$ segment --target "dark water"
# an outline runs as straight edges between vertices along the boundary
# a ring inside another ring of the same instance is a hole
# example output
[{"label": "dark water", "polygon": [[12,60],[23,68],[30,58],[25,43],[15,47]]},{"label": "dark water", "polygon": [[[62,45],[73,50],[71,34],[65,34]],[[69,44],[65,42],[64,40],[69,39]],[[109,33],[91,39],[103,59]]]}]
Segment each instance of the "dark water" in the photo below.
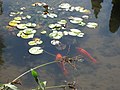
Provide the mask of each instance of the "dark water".
[{"label": "dark water", "polygon": [[[68,67],[69,73],[68,77],[65,77],[62,73],[60,69],[57,65],[58,64],[53,64],[43,68],[37,70],[40,74],[40,78],[43,80],[47,80],[48,81],[48,85],[54,85],[63,84],[63,80],[71,81],[75,80],[77,82],[78,86],[78,90],[81,90],[80,87],[84,90],[119,90],[120,88],[120,77],[119,79],[120,71],[120,11],[119,13],[120,7],[120,0],[66,0],[42,0],[40,1],[48,3],[51,6],[57,8],[58,5],[63,2],[67,2],[71,4],[72,5],[77,6],[79,5],[84,7],[92,11],[89,21],[93,21],[98,23],[99,25],[96,29],[92,29],[84,28],[80,31],[83,31],[86,35],[82,38],[69,37],[65,37],[65,38],[61,40],[66,44],[71,46],[72,47],[69,54],[70,56],[74,56],[77,52],[76,53],[75,47],[81,47],[85,49],[94,57],[95,57],[98,62],[97,64],[93,64],[89,62],[78,63],[77,66],[77,70],[73,70],[69,65]],[[20,8],[26,6],[24,7],[28,7],[33,3],[38,1],[36,0],[4,0],[3,3],[0,3],[0,81],[1,83],[5,83],[8,81],[12,80],[19,75],[25,71],[37,65],[51,61],[52,61],[56,58],[45,53],[41,55],[30,55],[27,50],[31,47],[27,45],[28,40],[24,40],[16,36],[17,31],[7,31],[6,26],[11,19],[12,18],[8,16],[11,11],[16,11]],[[67,49],[60,51],[51,45],[50,44],[50,38],[42,36],[39,36],[39,32],[37,35],[38,37],[42,37],[44,41],[46,41],[43,46],[45,47],[44,49],[54,54],[61,53],[65,55],[67,51]],[[34,81],[30,74],[29,74],[24,77],[21,80],[23,84],[22,86],[19,86],[21,90],[31,90],[35,85]],[[68,13],[61,18],[65,18],[70,14]],[[49,22],[47,20],[41,23],[45,24]],[[71,13],[73,15],[80,16],[76,13]],[[37,22],[39,22],[39,20],[37,19],[33,19]],[[27,11],[28,14],[32,12],[33,11]],[[58,12],[61,16],[63,15],[62,14]],[[56,89],[54,90],[58,90],[60,89]]]}]

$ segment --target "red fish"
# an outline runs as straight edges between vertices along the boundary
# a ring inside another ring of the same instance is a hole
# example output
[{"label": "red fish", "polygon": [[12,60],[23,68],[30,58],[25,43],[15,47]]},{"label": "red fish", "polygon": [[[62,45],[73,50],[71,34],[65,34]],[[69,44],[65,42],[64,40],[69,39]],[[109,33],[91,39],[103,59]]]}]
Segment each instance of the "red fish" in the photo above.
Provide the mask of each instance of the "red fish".
[{"label": "red fish", "polygon": [[68,72],[65,67],[65,63],[66,62],[62,61],[63,58],[62,55],[58,53],[56,56],[56,60],[61,60],[61,62],[60,61],[60,66],[62,69],[65,76],[67,76]]},{"label": "red fish", "polygon": [[87,56],[89,58],[90,58],[93,63],[96,63],[96,59],[93,58],[87,51],[82,48],[78,48],[78,51],[83,54]]}]

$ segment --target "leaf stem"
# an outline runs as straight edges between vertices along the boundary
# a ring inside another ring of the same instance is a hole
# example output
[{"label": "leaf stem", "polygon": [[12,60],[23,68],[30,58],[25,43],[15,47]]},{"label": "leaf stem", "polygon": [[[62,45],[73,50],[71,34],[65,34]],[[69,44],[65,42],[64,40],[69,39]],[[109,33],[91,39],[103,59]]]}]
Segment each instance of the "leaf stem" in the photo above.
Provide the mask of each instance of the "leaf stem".
[{"label": "leaf stem", "polygon": [[31,72],[31,69],[34,70],[35,70],[41,67],[51,64],[58,62],[60,61],[53,61],[51,62],[47,62],[49,63],[42,64],[28,70],[17,77],[13,80],[11,81],[14,82],[16,81],[28,73]]},{"label": "leaf stem", "polygon": [[53,86],[47,87],[44,89],[48,89],[57,88],[62,88],[70,86],[68,85],[60,85],[58,86]]}]

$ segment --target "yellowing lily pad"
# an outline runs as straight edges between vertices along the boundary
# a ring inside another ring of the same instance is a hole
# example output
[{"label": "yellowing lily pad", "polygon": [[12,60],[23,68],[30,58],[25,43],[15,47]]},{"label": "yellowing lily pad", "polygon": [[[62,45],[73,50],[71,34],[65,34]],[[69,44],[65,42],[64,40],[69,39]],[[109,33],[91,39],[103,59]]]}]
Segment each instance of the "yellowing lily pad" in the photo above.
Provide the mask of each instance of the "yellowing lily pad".
[{"label": "yellowing lily pad", "polygon": [[18,20],[18,21],[23,19],[20,17],[15,17],[14,20]]},{"label": "yellowing lily pad", "polygon": [[42,54],[43,53],[43,49],[40,47],[33,47],[29,49],[29,53],[37,55],[38,54]]},{"label": "yellowing lily pad", "polygon": [[13,27],[18,25],[18,23],[16,22],[11,21],[8,23],[10,24],[8,25]]}]

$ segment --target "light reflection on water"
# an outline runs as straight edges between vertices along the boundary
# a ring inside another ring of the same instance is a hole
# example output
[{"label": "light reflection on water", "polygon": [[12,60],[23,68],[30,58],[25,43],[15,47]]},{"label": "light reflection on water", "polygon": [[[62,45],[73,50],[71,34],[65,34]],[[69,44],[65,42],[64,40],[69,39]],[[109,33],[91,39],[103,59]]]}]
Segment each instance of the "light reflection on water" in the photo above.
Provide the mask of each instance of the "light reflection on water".
[{"label": "light reflection on water", "polygon": [[[63,39],[64,42],[68,41],[66,45],[71,44],[71,52],[68,54],[71,56],[76,54],[75,47],[80,47],[84,48],[92,55],[96,58],[98,62],[97,64],[93,64],[88,62],[78,63],[77,66],[78,70],[77,71],[73,71],[73,69],[69,66],[68,65],[70,75],[68,77],[64,77],[61,73],[62,73],[57,65],[58,64],[51,65],[38,70],[39,74],[40,72],[40,77],[44,80],[51,81],[51,82],[47,84],[51,85],[58,84],[62,83],[65,79],[69,81],[76,80],[79,86],[83,88],[83,90],[119,90],[120,86],[119,87],[120,80],[118,75],[120,74],[120,65],[119,67],[120,61],[119,62],[120,54],[120,44],[119,40],[120,36],[120,27],[119,29],[120,23],[120,14],[118,9],[120,5],[119,6],[120,0],[115,0],[119,2],[117,2],[109,0],[81,0],[81,2],[78,0],[65,0],[57,1],[57,0],[53,2],[52,0],[49,1],[45,0],[41,0],[44,2],[49,3],[50,6],[55,6],[55,7],[62,2],[67,2],[73,5],[78,5],[83,6],[92,11],[91,20],[99,23],[99,27],[94,30],[88,29],[89,28],[84,28],[83,30],[86,34],[84,38],[71,38],[67,37]],[[1,82],[6,82],[8,79],[11,80],[23,72],[30,68],[43,63],[54,60],[56,58],[46,54],[35,56],[30,55],[27,50],[30,48],[26,43],[26,40],[21,39],[16,37],[13,33],[5,31],[4,30],[5,25],[9,22],[10,18],[9,20],[8,13],[12,10],[10,9],[15,10],[11,7],[16,7],[16,10],[21,7],[26,5],[23,4],[29,5],[33,2],[36,2],[32,0],[31,1],[27,0],[26,1],[20,0],[21,1],[15,0],[10,1],[8,0],[4,0],[3,3],[3,11],[1,17],[0,15],[0,20],[5,20],[5,22],[1,22],[0,29],[1,34],[0,35],[0,78]],[[30,75],[27,76],[23,78],[22,78],[24,86],[24,88],[20,87],[24,90],[30,90],[31,85],[35,86],[30,82],[34,80],[33,79],[29,79]],[[44,47],[46,47],[45,49],[54,54],[58,53],[58,50],[51,45],[49,43],[50,39],[48,38],[43,37],[43,39],[49,41],[45,43]],[[59,53],[66,54],[67,50],[63,50],[65,51],[59,51]]]}]

